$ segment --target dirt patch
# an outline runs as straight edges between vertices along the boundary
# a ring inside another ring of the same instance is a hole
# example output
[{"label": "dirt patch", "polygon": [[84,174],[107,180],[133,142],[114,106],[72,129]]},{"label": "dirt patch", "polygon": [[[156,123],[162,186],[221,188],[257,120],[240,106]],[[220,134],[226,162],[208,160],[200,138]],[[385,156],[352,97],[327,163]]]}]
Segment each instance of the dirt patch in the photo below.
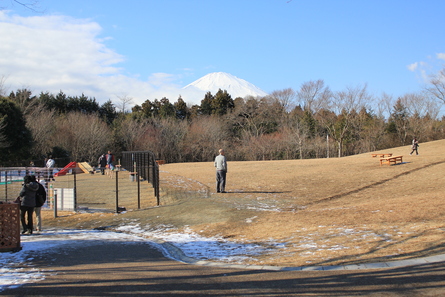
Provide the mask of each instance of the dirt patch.
[{"label": "dirt patch", "polygon": [[[248,162],[230,162],[230,152],[226,153],[229,167],[227,189],[229,193],[215,194],[215,174],[212,162],[200,163],[167,164],[161,166],[160,178],[162,183],[161,199],[162,205],[157,207],[153,198],[147,197],[142,211],[136,209],[122,214],[71,214],[55,219],[51,218],[51,212],[45,212],[45,227],[94,228],[116,226],[132,222],[151,227],[166,225],[179,229],[187,227],[204,236],[219,235],[231,241],[258,243],[272,248],[273,252],[252,258],[252,263],[292,266],[346,264],[392,260],[444,253],[445,227],[443,221],[445,206],[443,196],[445,184],[445,159],[443,152],[445,141],[436,141],[422,144],[420,156],[410,156],[408,146],[383,151],[403,156],[404,164],[380,167],[378,158],[372,158],[369,153],[343,158],[300,160]],[[83,199],[105,200],[99,192],[94,195],[84,195]]]}]

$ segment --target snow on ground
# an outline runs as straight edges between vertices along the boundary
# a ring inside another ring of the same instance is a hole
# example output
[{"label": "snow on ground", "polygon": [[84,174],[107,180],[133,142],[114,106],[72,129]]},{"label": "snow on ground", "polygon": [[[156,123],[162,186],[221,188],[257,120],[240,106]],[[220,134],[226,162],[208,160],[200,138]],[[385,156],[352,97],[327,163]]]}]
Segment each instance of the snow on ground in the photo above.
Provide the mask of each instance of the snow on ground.
[{"label": "snow on ground", "polygon": [[96,243],[100,240],[121,241],[127,244],[144,242],[162,250],[165,256],[169,256],[168,252],[159,245],[149,239],[155,239],[170,243],[179,248],[189,257],[208,260],[215,260],[232,263],[238,263],[252,256],[265,252],[267,248],[254,244],[242,244],[230,242],[219,238],[205,238],[188,230],[183,233],[176,232],[167,226],[148,231],[136,224],[119,227],[117,232],[90,230],[51,230],[42,232],[38,235],[26,236],[21,237],[22,250],[14,253],[10,252],[0,253],[0,292],[8,288],[14,288],[27,283],[37,282],[44,279],[47,272],[34,267],[32,260],[38,255],[48,254],[61,251],[66,247],[72,247],[78,244],[83,246]]},{"label": "snow on ground", "polygon": [[0,253],[0,292],[7,288],[13,288],[31,282],[36,282],[45,278],[45,272],[33,267],[33,260],[37,255],[41,255],[53,253],[58,250],[63,250],[64,247],[73,247],[78,244],[84,246],[99,240],[125,241],[130,243],[135,242],[147,241],[137,236],[124,234],[113,232],[106,232],[82,230],[54,230],[42,232],[38,235],[26,236],[21,236],[21,244],[22,250],[18,252],[6,252]]},{"label": "snow on ground", "polygon": [[[13,288],[27,283],[36,282],[45,279],[46,275],[51,272],[38,269],[33,264],[33,259],[39,255],[49,255],[58,251],[63,252],[64,247],[74,247],[78,245],[86,246],[90,244],[95,244],[99,241],[120,241],[126,244],[139,243],[144,242],[162,251],[165,256],[173,258],[168,251],[159,243],[166,242],[180,249],[186,256],[196,259],[235,264],[241,264],[252,261],[256,261],[255,256],[279,252],[285,252],[290,248],[296,247],[300,256],[308,258],[307,264],[317,252],[329,250],[339,250],[357,247],[362,238],[369,237],[391,242],[393,237],[390,233],[401,233],[393,226],[389,228],[394,231],[378,235],[364,226],[362,228],[352,229],[345,226],[339,227],[318,226],[318,229],[326,229],[323,234],[328,234],[324,241],[320,242],[315,239],[320,237],[317,231],[299,236],[297,230],[294,235],[297,239],[298,244],[290,245],[282,242],[278,242],[272,239],[261,244],[248,242],[234,242],[217,236],[213,237],[203,237],[187,228],[181,232],[170,226],[152,226],[148,225],[142,226],[134,222],[127,222],[117,228],[115,232],[95,230],[51,230],[45,231],[38,235],[26,236],[21,237],[22,250],[15,253],[9,252],[0,254],[0,292],[7,288]],[[340,245],[334,241],[330,243],[330,239],[347,235],[350,244],[344,243]],[[250,222],[256,218],[247,218],[246,222]]]}]

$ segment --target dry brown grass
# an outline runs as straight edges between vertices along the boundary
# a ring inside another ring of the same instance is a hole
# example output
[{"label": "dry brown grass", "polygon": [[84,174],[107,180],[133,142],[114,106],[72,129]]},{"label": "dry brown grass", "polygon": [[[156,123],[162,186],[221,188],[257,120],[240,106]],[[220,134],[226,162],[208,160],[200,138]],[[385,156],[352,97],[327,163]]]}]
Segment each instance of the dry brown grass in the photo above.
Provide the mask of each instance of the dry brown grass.
[{"label": "dry brown grass", "polygon": [[[392,259],[403,259],[440,253],[444,252],[444,216],[445,158],[443,154],[445,140],[421,144],[419,156],[410,156],[408,146],[385,150],[396,155],[404,155],[404,164],[390,166],[379,166],[378,158],[373,158],[368,153],[349,157],[324,159],[250,162],[230,162],[230,152],[226,153],[229,167],[227,189],[229,193],[215,194],[215,172],[212,162],[196,163],[168,164],[161,166],[161,176],[164,206],[118,215],[111,214],[105,215],[78,214],[65,217],[62,224],[59,218],[57,224],[84,228],[120,224],[128,220],[152,226],[166,224],[181,228],[186,226],[205,236],[219,235],[234,241],[253,242],[272,247],[273,252],[252,259],[252,263],[291,266],[345,264],[369,262]],[[199,191],[200,195],[173,195],[180,189],[189,193]],[[57,225],[48,215],[47,225]]]}]

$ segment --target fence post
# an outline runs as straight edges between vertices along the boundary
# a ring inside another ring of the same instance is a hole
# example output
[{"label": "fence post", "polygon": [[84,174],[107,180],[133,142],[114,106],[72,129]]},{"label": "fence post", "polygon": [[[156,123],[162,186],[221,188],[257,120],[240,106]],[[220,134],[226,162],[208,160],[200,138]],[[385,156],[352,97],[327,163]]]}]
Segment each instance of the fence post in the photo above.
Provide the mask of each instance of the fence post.
[{"label": "fence post", "polygon": [[74,194],[73,192],[74,198],[73,196],[74,200],[74,203],[73,208],[74,206],[74,211],[77,212],[77,183],[76,172],[76,168],[73,169],[74,177]]},{"label": "fence post", "polygon": [[153,165],[154,171],[154,180],[153,184],[155,188],[155,195],[157,199],[157,206],[161,205],[160,204],[159,181],[159,166],[155,161]]},{"label": "fence post", "polygon": [[135,173],[137,181],[138,197],[138,209],[140,209],[140,181],[139,172],[137,172]]},{"label": "fence post", "polygon": [[118,194],[118,173],[119,171],[117,170],[115,171],[116,175],[115,177],[116,181],[116,213],[119,213]]},{"label": "fence post", "polygon": [[8,173],[9,172],[5,171],[5,200],[7,203],[8,199],[8,178],[7,180]]},{"label": "fence post", "polygon": [[50,184],[50,189],[52,189],[53,200],[54,214],[54,218],[57,218],[57,190],[53,188],[53,186],[54,185]]}]

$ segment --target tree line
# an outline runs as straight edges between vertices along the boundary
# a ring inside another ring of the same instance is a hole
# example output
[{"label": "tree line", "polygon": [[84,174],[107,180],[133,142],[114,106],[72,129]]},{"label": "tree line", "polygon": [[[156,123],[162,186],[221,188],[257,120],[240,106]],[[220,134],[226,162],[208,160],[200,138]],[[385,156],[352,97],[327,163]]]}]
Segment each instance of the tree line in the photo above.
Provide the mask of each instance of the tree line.
[{"label": "tree line", "polygon": [[302,84],[297,91],[291,88],[274,91],[269,96],[259,97],[232,98],[226,90],[220,90],[215,94],[207,92],[199,105],[188,106],[180,95],[174,103],[167,98],[148,100],[127,110],[132,98],[122,97],[116,104],[109,100],[100,105],[95,99],[84,95],[68,96],[61,91],[57,94],[41,93],[36,96],[28,89],[20,89],[7,95],[0,93],[0,166],[22,166],[51,155],[55,158],[68,158],[73,161],[86,161],[95,165],[100,154],[110,150],[116,153],[118,158],[121,151],[139,151],[150,150],[160,159],[170,162],[191,162],[212,161],[219,148],[225,148],[230,160],[271,160],[340,157],[409,144],[415,136],[422,142],[444,138],[445,118],[439,116],[441,106],[445,101],[444,69],[430,81],[422,92],[408,93],[396,99],[386,93],[378,96],[370,94],[366,85],[345,88],[339,91],[333,91],[321,80],[309,81]]}]

